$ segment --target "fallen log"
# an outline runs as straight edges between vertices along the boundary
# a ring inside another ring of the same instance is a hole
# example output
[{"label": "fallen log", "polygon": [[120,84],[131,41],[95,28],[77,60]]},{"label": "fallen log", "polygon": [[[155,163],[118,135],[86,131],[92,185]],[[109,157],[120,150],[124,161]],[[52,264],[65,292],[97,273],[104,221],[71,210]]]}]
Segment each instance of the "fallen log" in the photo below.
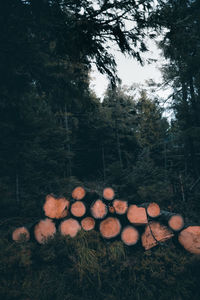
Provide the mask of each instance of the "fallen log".
[{"label": "fallen log", "polygon": [[72,218],[69,218],[69,219],[62,221],[59,228],[60,232],[63,236],[67,236],[68,235],[73,238],[73,236],[74,238],[81,229],[81,227],[78,221]]},{"label": "fallen log", "polygon": [[164,225],[160,224],[159,222],[151,221],[146,225],[145,230],[141,237],[142,245],[145,249],[146,250],[148,250],[169,239],[173,237],[174,235],[172,231]]},{"label": "fallen log", "polygon": [[122,215],[125,214],[128,208],[128,205],[127,201],[115,199],[113,202],[113,206],[115,210],[116,214]]},{"label": "fallen log", "polygon": [[81,200],[85,197],[86,193],[85,189],[83,187],[79,186],[75,188],[72,192],[72,198],[75,200]]},{"label": "fallen log", "polygon": [[106,216],[108,211],[106,206],[103,202],[103,201],[99,199],[95,201],[92,205],[90,209],[91,213],[92,216],[96,219],[102,219]]},{"label": "fallen log", "polygon": [[41,220],[34,228],[34,235],[37,242],[41,244],[45,243],[48,238],[53,238],[56,232],[56,227],[54,223],[51,219],[46,218],[45,220]]},{"label": "fallen log", "polygon": [[109,200],[110,201],[114,199],[115,193],[113,189],[109,187],[108,187],[104,189],[103,192],[103,197],[105,200]]},{"label": "fallen log", "polygon": [[90,230],[94,229],[95,225],[95,221],[94,218],[90,217],[87,217],[81,220],[81,224],[82,228],[86,231],[90,231]]},{"label": "fallen log", "polygon": [[121,234],[121,238],[124,243],[125,244],[129,246],[135,245],[138,242],[139,238],[139,233],[137,229],[132,226],[128,226],[124,228]]},{"label": "fallen log", "polygon": [[86,208],[85,204],[82,201],[78,200],[80,201],[75,201],[75,202],[71,204],[71,206],[70,210],[72,215],[79,218],[79,217],[83,217],[84,216],[86,212]]},{"label": "fallen log", "polygon": [[129,222],[135,225],[144,225],[148,223],[147,215],[146,210],[146,208],[137,206],[138,205],[130,205],[128,209],[127,216]]},{"label": "fallen log", "polygon": [[191,225],[182,230],[179,234],[178,239],[179,243],[188,251],[191,253],[200,255],[200,226],[195,226]]},{"label": "fallen log", "polygon": [[158,221],[167,225],[174,231],[180,231],[184,226],[184,221],[183,217],[179,214],[173,213],[167,211],[161,210],[160,217],[159,215]]},{"label": "fallen log", "polygon": [[115,237],[120,233],[121,227],[120,221],[117,218],[109,217],[102,221],[101,221],[99,229],[102,236],[103,237],[107,239],[110,239]]},{"label": "fallen log", "polygon": [[12,234],[12,239],[17,242],[26,241],[30,240],[30,235],[29,231],[26,227],[22,226],[24,227],[19,227],[14,230]]},{"label": "fallen log", "polygon": [[57,198],[50,194],[46,196],[45,203],[44,202],[43,208],[45,215],[46,216],[53,219],[58,219],[66,217],[68,214],[69,207],[70,205],[70,201],[63,197]]}]

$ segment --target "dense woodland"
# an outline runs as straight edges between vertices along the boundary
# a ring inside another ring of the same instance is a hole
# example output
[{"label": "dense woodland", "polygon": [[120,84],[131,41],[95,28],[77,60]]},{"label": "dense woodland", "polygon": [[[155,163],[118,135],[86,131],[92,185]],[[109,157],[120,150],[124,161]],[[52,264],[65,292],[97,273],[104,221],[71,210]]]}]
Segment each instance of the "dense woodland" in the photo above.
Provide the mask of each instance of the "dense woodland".
[{"label": "dense woodland", "polygon": [[[184,251],[181,247],[176,247],[173,242],[146,252],[123,246],[120,241],[105,243],[96,232],[81,233],[74,239],[57,237],[44,246],[32,242],[19,244],[13,243],[10,236],[14,227],[31,222],[41,216],[41,209],[45,196],[50,193],[68,197],[75,186],[82,185],[100,192],[106,186],[112,186],[120,197],[132,203],[156,202],[164,209],[182,214],[187,222],[200,223],[200,35],[200,0],[160,0],[156,1],[108,0],[7,0],[0,2],[0,141],[0,178],[1,200],[0,206],[1,258],[1,275],[3,282],[0,291],[2,299],[67,299],[73,300],[82,299],[138,299],[199,299],[200,257]],[[148,51],[145,40],[160,38],[158,45],[167,61],[162,67],[163,81],[160,86],[134,88],[124,88],[117,76],[115,60],[110,51],[113,44],[117,45],[120,51],[143,64],[143,53]],[[90,87],[92,65],[111,80],[102,102]],[[171,87],[171,93],[167,99],[159,99],[155,90]],[[171,119],[164,117],[164,106],[174,114]]]}]

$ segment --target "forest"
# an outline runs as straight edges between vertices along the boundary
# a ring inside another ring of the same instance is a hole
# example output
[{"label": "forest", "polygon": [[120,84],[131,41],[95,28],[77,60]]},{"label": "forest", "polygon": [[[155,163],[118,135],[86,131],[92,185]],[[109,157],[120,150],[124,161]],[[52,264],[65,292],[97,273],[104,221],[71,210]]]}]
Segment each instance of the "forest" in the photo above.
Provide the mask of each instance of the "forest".
[{"label": "forest", "polygon": [[[12,233],[15,228],[33,223],[44,217],[42,209],[46,195],[70,198],[75,187],[80,186],[101,194],[105,187],[113,187],[117,196],[133,204],[156,202],[164,210],[181,214],[186,223],[200,225],[200,0],[195,0],[5,0],[0,2],[0,180],[1,199],[0,204],[0,273],[1,278],[0,293],[1,299],[18,300],[91,300],[142,300],[147,299],[200,300],[200,255],[189,253],[173,239],[147,251],[138,246],[128,247],[119,240],[105,241],[96,230],[85,232],[81,230],[75,238],[65,237],[58,235],[41,245],[33,240],[17,243],[12,240]],[[144,65],[143,54],[149,51],[146,43],[148,39],[155,40],[166,62],[160,68],[162,72],[162,83],[158,86],[153,80],[140,87],[133,85],[125,88],[118,76],[116,60],[112,53],[112,45],[117,46],[119,51]],[[103,99],[99,98],[91,87],[93,66],[110,80]],[[170,88],[170,95],[164,99],[159,97],[155,90]],[[172,118],[165,117],[170,110]]]}]

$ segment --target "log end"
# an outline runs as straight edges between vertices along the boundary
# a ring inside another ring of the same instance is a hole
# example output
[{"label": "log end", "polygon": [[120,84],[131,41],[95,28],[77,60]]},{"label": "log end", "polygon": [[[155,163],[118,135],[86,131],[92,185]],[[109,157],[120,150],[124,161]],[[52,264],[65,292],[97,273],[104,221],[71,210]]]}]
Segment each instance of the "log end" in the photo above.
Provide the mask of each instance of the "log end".
[{"label": "log end", "polygon": [[115,210],[116,213],[120,215],[125,214],[128,208],[128,204],[127,201],[115,199],[113,202],[113,206]]},{"label": "log end", "polygon": [[56,227],[53,221],[52,220],[47,218],[48,219],[42,220],[35,226],[34,231],[35,238],[40,244],[44,244],[48,238],[51,238],[55,235],[56,231]]},{"label": "log end", "polygon": [[128,226],[124,228],[121,234],[121,238],[124,243],[125,244],[129,246],[135,245],[138,241],[139,237],[139,234],[137,229],[131,226]]},{"label": "log end", "polygon": [[17,242],[27,241],[30,240],[30,234],[27,228],[23,227],[18,227],[20,228],[16,228],[13,232],[12,235],[12,239]]},{"label": "log end", "polygon": [[86,231],[90,231],[90,230],[94,229],[95,225],[95,220],[91,217],[87,217],[83,219],[82,218],[81,224],[82,228]]},{"label": "log end", "polygon": [[85,215],[86,211],[86,209],[85,204],[81,201],[78,201],[74,202],[71,206],[71,212],[73,216],[77,217],[81,217]]},{"label": "log end", "polygon": [[147,224],[145,230],[141,238],[142,244],[146,251],[147,250],[148,250],[162,242],[163,242],[173,237],[174,235],[171,231],[170,229],[169,229],[165,226],[157,222],[149,222],[148,226]]},{"label": "log end", "polygon": [[115,237],[119,234],[121,229],[121,225],[118,219],[117,218],[109,217],[107,219],[103,220],[100,224],[100,232],[103,237],[107,239],[110,239]]},{"label": "log end", "polygon": [[81,227],[78,221],[72,218],[68,219],[64,221],[60,224],[60,228],[59,229],[62,235],[65,236],[75,237],[77,234],[81,229]]},{"label": "log end", "polygon": [[106,216],[107,212],[107,208],[105,204],[102,200],[99,199],[94,202],[94,203],[91,207],[91,212],[92,216],[96,219],[102,219]]},{"label": "log end", "polygon": [[70,203],[67,199],[63,197],[59,198],[56,198],[51,195],[47,195],[46,198],[45,202],[43,206],[43,209],[46,216],[53,219],[58,219],[63,218],[67,216]]},{"label": "log end", "polygon": [[154,218],[159,216],[160,214],[160,208],[158,204],[154,202],[153,202],[149,204],[147,208],[147,213],[150,217]]},{"label": "log end", "polygon": [[191,253],[200,255],[200,226],[190,226],[185,229],[181,231],[178,237],[178,239],[180,243],[187,251]]},{"label": "log end", "polygon": [[147,210],[143,207],[139,207],[136,205],[130,205],[128,209],[127,216],[128,219],[130,223],[137,225],[144,225],[148,223],[146,211]]},{"label": "log end", "polygon": [[75,188],[72,192],[72,198],[76,200],[81,200],[85,197],[86,193],[85,189],[83,187],[79,186]]},{"label": "log end", "polygon": [[116,212],[114,206],[109,206],[109,211],[112,215],[113,214]]},{"label": "log end", "polygon": [[106,200],[113,200],[115,195],[115,193],[113,189],[109,187],[108,187],[104,189],[103,192],[103,198]]},{"label": "log end", "polygon": [[169,219],[168,224],[171,229],[175,231],[179,231],[183,228],[184,224],[184,220],[182,216],[177,214],[173,216]]}]

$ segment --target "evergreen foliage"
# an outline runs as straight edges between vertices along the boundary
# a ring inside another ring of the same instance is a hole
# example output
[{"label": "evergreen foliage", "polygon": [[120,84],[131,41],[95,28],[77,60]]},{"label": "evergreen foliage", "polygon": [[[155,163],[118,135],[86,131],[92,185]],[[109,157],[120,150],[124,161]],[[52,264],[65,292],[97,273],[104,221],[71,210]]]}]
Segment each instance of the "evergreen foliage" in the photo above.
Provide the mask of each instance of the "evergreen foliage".
[{"label": "evergreen foliage", "polygon": [[[121,197],[132,203],[155,201],[172,211],[178,211],[186,217],[186,222],[192,220],[199,223],[200,201],[200,129],[200,59],[199,40],[200,10],[199,1],[177,0],[157,1],[157,6],[153,5],[154,1],[86,0],[8,0],[0,2],[0,162],[0,188],[1,192],[0,213],[2,217],[0,232],[2,238],[0,243],[1,279],[0,295],[2,299],[71,299],[121,299],[172,299],[176,300],[199,299],[200,264],[197,256],[186,253],[183,249],[175,247],[176,241],[171,242],[165,247],[161,247],[145,252],[138,249],[126,248],[121,242],[105,243],[96,232],[81,233],[74,239],[57,237],[42,246],[31,242],[15,243],[11,241],[11,232],[17,226],[34,222],[40,217],[42,204],[46,194],[52,193],[69,197],[74,187],[81,184],[101,192],[103,186],[112,185]],[[170,85],[173,91],[170,98],[174,116],[170,124],[163,116],[163,112],[155,95],[141,90],[138,96],[131,96],[130,91],[120,85],[116,73],[116,63],[110,49],[114,42],[122,53],[132,56],[142,63],[142,53],[146,51],[145,39],[147,31],[151,39],[162,32],[163,38],[159,46],[170,63],[163,66],[164,84]],[[90,88],[90,73],[92,63],[112,81],[101,102]]]}]

